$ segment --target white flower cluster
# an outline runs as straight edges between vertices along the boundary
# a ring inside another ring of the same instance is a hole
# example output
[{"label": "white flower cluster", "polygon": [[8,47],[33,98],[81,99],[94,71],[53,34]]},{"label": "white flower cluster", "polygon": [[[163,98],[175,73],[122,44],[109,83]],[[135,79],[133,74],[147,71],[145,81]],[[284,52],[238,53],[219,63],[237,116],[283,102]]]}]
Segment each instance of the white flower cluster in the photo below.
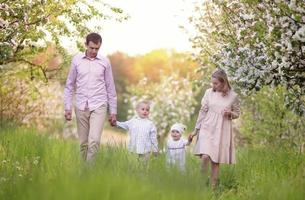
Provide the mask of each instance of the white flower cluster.
[{"label": "white flower cluster", "polygon": [[[248,3],[240,0],[233,0],[226,3],[218,1],[207,2],[198,6],[198,11],[201,14],[192,18],[193,23],[197,31],[197,35],[192,39],[194,46],[197,50],[196,58],[200,60],[209,60],[212,64],[228,69],[233,80],[241,86],[241,90],[248,91],[261,89],[265,85],[284,85],[290,93],[287,96],[288,104],[300,113],[305,113],[304,101],[305,89],[305,2],[293,0],[289,1],[282,0],[272,1],[264,1]],[[208,62],[201,62],[206,65]]]},{"label": "white flower cluster", "polygon": [[39,156],[29,157],[26,156],[24,161],[19,162],[18,160],[16,161],[8,159],[3,159],[0,163],[0,169],[5,173],[0,174],[0,186],[3,184],[7,184],[7,182],[18,179],[26,179],[31,181],[32,179],[32,175],[31,173],[33,168],[36,168],[40,163],[40,158]]}]

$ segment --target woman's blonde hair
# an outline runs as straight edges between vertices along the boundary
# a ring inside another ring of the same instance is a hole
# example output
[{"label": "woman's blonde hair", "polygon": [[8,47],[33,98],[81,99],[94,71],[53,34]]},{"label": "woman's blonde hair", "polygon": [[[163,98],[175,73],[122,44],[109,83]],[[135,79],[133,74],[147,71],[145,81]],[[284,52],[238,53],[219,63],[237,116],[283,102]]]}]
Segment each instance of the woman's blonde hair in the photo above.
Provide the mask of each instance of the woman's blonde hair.
[{"label": "woman's blonde hair", "polygon": [[229,83],[227,75],[225,71],[219,68],[217,70],[213,72],[212,77],[212,78],[216,78],[217,80],[221,82],[222,86],[223,86],[221,90],[222,94],[222,96],[226,96],[231,89],[230,83]]}]

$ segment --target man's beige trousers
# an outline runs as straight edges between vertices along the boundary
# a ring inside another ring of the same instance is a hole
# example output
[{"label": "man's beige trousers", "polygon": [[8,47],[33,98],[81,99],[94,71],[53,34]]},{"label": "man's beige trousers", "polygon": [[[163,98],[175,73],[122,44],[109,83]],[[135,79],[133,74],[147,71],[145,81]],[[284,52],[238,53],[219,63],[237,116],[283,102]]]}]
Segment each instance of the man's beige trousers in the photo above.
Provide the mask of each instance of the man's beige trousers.
[{"label": "man's beige trousers", "polygon": [[92,111],[90,111],[87,109],[83,111],[76,108],[75,109],[77,124],[77,129],[78,135],[80,142],[80,150],[81,154],[84,159],[84,160],[88,161],[92,160],[95,154],[98,150],[100,145],[101,136],[103,129],[104,124],[107,113],[107,105],[103,105],[98,108]]}]

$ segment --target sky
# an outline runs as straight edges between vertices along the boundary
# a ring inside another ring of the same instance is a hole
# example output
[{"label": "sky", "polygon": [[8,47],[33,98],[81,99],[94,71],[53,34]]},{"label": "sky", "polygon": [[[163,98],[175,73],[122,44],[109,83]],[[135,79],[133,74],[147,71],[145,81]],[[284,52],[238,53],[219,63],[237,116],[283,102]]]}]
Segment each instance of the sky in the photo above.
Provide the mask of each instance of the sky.
[{"label": "sky", "polygon": [[179,27],[179,26],[188,24],[188,16],[190,18],[193,7],[192,0],[120,0],[110,1],[108,2],[113,6],[117,6],[124,10],[130,17],[127,21],[119,22],[112,21],[104,22],[104,28],[101,34],[103,38],[103,44],[101,49],[102,53],[107,55],[117,51],[120,51],[132,56],[147,53],[154,49],[164,48],[169,49],[174,49],[178,51],[191,51],[191,46],[188,34]]}]

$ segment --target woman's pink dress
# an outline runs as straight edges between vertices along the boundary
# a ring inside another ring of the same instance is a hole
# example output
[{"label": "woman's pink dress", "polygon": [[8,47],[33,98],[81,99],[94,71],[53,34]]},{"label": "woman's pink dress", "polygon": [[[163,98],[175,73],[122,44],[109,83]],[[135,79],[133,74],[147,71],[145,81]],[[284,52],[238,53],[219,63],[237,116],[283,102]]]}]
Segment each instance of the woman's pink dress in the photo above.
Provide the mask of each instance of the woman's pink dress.
[{"label": "woman's pink dress", "polygon": [[[201,102],[202,106],[201,107],[195,129],[200,129],[197,142],[194,148],[194,154],[199,155],[205,154],[210,156],[211,160],[216,163],[224,163],[231,164],[235,163],[235,158],[234,135],[232,129],[232,119],[238,118],[240,113],[240,105],[238,97],[236,93],[231,89],[226,96],[222,96],[222,92],[216,92],[211,89],[206,90]],[[230,108],[232,112],[231,119],[228,119],[223,116],[223,110],[226,108]]]}]

